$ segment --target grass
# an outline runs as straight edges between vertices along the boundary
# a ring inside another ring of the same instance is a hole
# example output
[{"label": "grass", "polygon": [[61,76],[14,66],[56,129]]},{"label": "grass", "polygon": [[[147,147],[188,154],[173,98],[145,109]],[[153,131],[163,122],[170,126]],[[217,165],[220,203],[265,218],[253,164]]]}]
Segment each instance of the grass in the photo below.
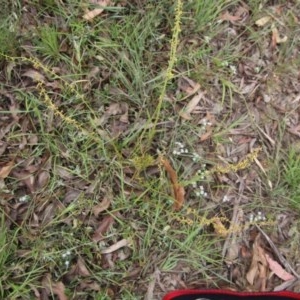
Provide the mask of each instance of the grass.
[{"label": "grass", "polygon": [[[188,1],[184,2],[181,22],[176,21],[176,1],[171,6],[165,0],[158,4],[147,0],[142,7],[132,4],[108,8],[92,22],[82,20],[83,8],[75,1],[49,0],[42,4],[36,1],[28,1],[28,16],[35,25],[20,33],[13,48],[7,46],[12,34],[7,29],[0,32],[0,52],[6,56],[3,60],[5,64],[14,63],[11,80],[1,73],[1,89],[6,90],[18,106],[18,122],[13,124],[5,135],[5,140],[10,146],[4,155],[6,160],[16,157],[15,169],[19,177],[13,172],[1,182],[8,192],[0,195],[8,198],[8,206],[1,201],[2,212],[0,242],[0,266],[3,271],[0,276],[0,297],[10,299],[33,299],[35,291],[55,294],[55,284],[61,282],[65,285],[65,294],[72,299],[142,299],[153,273],[158,269],[163,279],[175,273],[194,282],[227,281],[221,255],[223,238],[216,234],[213,221],[204,224],[203,220],[224,216],[229,219],[232,208],[222,207],[223,195],[216,192],[231,190],[228,183],[247,176],[252,166],[230,175],[228,182],[221,182],[214,173],[203,179],[197,173],[198,169],[210,170],[217,164],[227,161],[234,164],[243,159],[248,152],[236,151],[242,142],[231,134],[229,130],[241,130],[251,117],[251,101],[240,93],[240,84],[233,70],[246,60],[252,60],[241,50],[245,42],[261,48],[261,36],[270,37],[270,28],[257,29],[252,23],[263,13],[257,9],[257,1],[250,2],[251,22],[234,35],[228,33],[228,22],[219,22],[219,16],[226,10],[233,12],[240,5],[237,1]],[[178,88],[178,80],[184,75],[199,83],[206,92],[206,101],[200,102],[202,111],[191,121],[182,121],[177,111],[187,103],[179,101],[185,93]],[[281,188],[290,191],[288,197],[294,207],[299,207],[299,158],[297,153],[291,151],[283,163],[278,161],[278,168],[284,165],[281,182],[274,193],[279,193]],[[187,192],[187,200],[181,212],[172,211],[173,200],[169,178],[157,161],[158,150],[170,160]],[[199,143],[199,134],[206,130],[199,125],[206,114],[218,106],[220,111],[215,113],[216,121],[209,141]],[[272,215],[276,209],[258,192],[252,197],[258,200],[243,207],[246,213],[264,208]],[[295,48],[295,37],[289,43],[279,48],[277,70],[285,73],[284,56]],[[100,253],[122,239],[131,240],[130,245],[107,256]],[[98,242],[93,242],[93,234],[110,216],[114,220]],[[195,179],[209,194],[209,199],[197,195],[191,186]],[[22,74],[28,69],[35,70],[44,76],[45,84]],[[186,155],[172,155],[177,142],[182,142],[189,151]],[[110,204],[97,215],[94,211],[106,197]],[[290,34],[295,34],[296,29],[290,12],[288,16]],[[8,106],[0,115],[8,119],[14,117]],[[79,257],[85,263],[86,273],[78,266]],[[50,273],[52,287],[45,284],[45,279]],[[120,115],[127,115],[128,122],[120,122]],[[252,136],[257,128],[253,124],[249,126]],[[258,144],[264,144],[263,138],[258,134]],[[14,105],[4,96],[6,105]],[[267,187],[263,186],[263,195],[268,193]],[[197,161],[192,160],[196,152],[199,156]],[[19,202],[27,194],[27,202]],[[189,212],[192,207],[197,214]],[[165,282],[167,290],[172,287]]]},{"label": "grass", "polygon": [[299,187],[300,173],[299,169],[300,163],[300,158],[298,152],[294,149],[293,148],[288,151],[286,159],[283,166],[284,170],[283,170],[281,186],[282,190],[285,191],[284,195],[288,198],[291,203],[292,206],[298,210],[300,209],[300,191]]}]

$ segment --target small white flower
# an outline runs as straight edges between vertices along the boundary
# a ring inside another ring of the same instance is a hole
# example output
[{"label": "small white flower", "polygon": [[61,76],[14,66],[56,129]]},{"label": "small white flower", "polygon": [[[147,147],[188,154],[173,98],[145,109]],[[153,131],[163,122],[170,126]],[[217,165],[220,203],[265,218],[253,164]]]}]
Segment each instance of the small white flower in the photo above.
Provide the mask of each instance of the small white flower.
[{"label": "small white flower", "polygon": [[30,200],[30,196],[28,195],[23,195],[25,196],[21,196],[19,199],[19,203],[20,202],[24,203],[29,201]]},{"label": "small white flower", "polygon": [[254,215],[251,213],[249,216],[249,221],[251,224],[254,220]]},{"label": "small white flower", "polygon": [[224,67],[228,67],[229,63],[228,61],[223,61],[222,63],[221,61],[221,66]]},{"label": "small white flower", "polygon": [[222,202],[228,202],[229,200],[229,198],[226,194],[223,198]]},{"label": "small white flower", "polygon": [[204,39],[206,43],[210,43],[211,39],[212,38],[208,36],[204,36]]},{"label": "small white flower", "polygon": [[79,175],[80,173],[81,175],[81,170],[79,165],[76,165],[75,169],[74,170],[75,173]]},{"label": "small white flower", "polygon": [[256,73],[259,73],[260,71],[260,67],[255,67],[254,69]]},{"label": "small white flower", "polygon": [[234,75],[235,74],[237,73],[237,69],[236,66],[232,65],[229,66],[229,67]]},{"label": "small white flower", "polygon": [[181,148],[185,147],[184,146],[184,144],[180,142],[175,142],[175,144]]}]

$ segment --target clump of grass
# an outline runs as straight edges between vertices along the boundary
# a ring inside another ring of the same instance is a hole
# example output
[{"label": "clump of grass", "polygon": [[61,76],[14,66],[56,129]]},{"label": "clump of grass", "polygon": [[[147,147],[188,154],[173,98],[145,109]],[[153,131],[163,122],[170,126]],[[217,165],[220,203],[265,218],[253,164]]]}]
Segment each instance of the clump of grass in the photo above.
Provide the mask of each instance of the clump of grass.
[{"label": "clump of grass", "polygon": [[55,27],[51,26],[43,26],[39,31],[39,39],[37,42],[37,48],[44,57],[56,61],[61,57],[60,51],[59,36],[60,35],[58,31]]},{"label": "clump of grass", "polygon": [[288,155],[285,163],[283,177],[283,185],[285,189],[285,192],[287,192],[292,205],[293,206],[300,210],[300,184],[299,186],[300,180],[300,155],[293,149],[291,149],[288,153]]},{"label": "clump of grass", "polygon": [[[0,11],[1,9],[0,16],[0,53],[13,56],[17,54],[17,52],[19,45],[16,32],[17,32],[17,28],[16,30],[18,18],[17,13],[13,12],[15,11],[10,11],[10,5],[4,1],[0,5]],[[4,58],[0,57],[0,61]]]},{"label": "clump of grass", "polygon": [[[2,229],[0,235],[0,299],[15,299],[21,295],[25,295],[29,294],[31,289],[30,285],[33,286],[36,279],[40,274],[41,269],[38,268],[36,264],[28,261],[27,258],[22,258],[18,257],[17,252],[17,237],[20,233],[20,228],[16,226],[13,230],[8,229],[5,223],[4,212],[0,210],[1,217],[0,224]],[[31,265],[30,269],[26,267],[30,264]],[[29,299],[25,297],[24,299]]]}]

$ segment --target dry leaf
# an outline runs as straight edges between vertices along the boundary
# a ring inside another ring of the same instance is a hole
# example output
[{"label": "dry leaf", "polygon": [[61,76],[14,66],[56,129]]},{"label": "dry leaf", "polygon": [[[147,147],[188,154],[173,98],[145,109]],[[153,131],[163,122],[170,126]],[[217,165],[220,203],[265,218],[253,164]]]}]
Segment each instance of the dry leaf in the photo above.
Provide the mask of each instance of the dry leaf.
[{"label": "dry leaf", "polygon": [[48,183],[50,179],[50,175],[48,171],[42,170],[44,171],[41,171],[38,175],[36,186],[37,189],[40,189],[46,186]]},{"label": "dry leaf", "polygon": [[269,265],[269,268],[281,279],[285,281],[294,280],[295,278],[295,277],[283,269],[283,268],[279,263],[274,260],[267,254],[265,254],[266,259]]},{"label": "dry leaf", "polygon": [[121,105],[123,113],[120,118],[120,121],[123,123],[129,123],[128,114],[128,104],[126,103],[121,103]]},{"label": "dry leaf", "polygon": [[4,153],[6,149],[8,144],[2,141],[0,141],[0,156]]},{"label": "dry leaf", "polygon": [[100,286],[97,282],[90,280],[85,279],[81,281],[80,282],[80,290],[86,290],[99,291],[101,290]]},{"label": "dry leaf", "polygon": [[28,77],[32,79],[35,82],[45,82],[45,77],[39,72],[35,70],[31,69],[22,74],[22,76]]},{"label": "dry leaf", "polygon": [[274,24],[272,24],[272,46],[275,47],[277,43],[278,44],[283,43],[287,41],[287,36],[284,36],[282,39],[280,36],[278,30]]},{"label": "dry leaf", "polygon": [[210,138],[213,132],[213,131],[212,129],[208,129],[210,130],[206,130],[208,131],[200,136],[200,141],[202,142]]},{"label": "dry leaf", "polygon": [[192,119],[191,114],[192,112],[196,107],[200,101],[204,94],[204,92],[197,92],[199,93],[195,95],[186,106],[186,107],[179,112],[179,114],[182,118],[186,120],[190,120]]},{"label": "dry leaf", "polygon": [[176,211],[180,210],[182,207],[184,202],[184,198],[185,192],[184,187],[179,184],[178,181],[177,173],[176,172],[172,167],[169,161],[162,157],[161,156],[160,161],[166,170],[170,178],[171,184],[172,182],[174,197],[175,200],[173,208]]},{"label": "dry leaf", "polygon": [[261,27],[268,23],[271,19],[271,18],[270,16],[267,16],[263,17],[257,20],[255,23],[257,26]]},{"label": "dry leaf", "polygon": [[199,83],[197,83],[185,76],[182,77],[184,78],[180,78],[179,81],[178,86],[179,84],[179,89],[187,94],[184,98],[181,99],[181,101],[182,101],[195,94],[200,88],[201,87]]},{"label": "dry leaf", "polygon": [[75,269],[76,274],[80,275],[81,276],[86,277],[91,275],[85,264],[84,260],[80,257],[79,257],[77,261],[76,270]]},{"label": "dry leaf", "polygon": [[101,212],[109,208],[109,207],[111,203],[111,202],[107,197],[103,197],[105,198],[100,202],[102,203],[100,203],[94,207],[93,208],[92,210],[95,216],[98,217]]},{"label": "dry leaf", "polygon": [[259,233],[255,239],[253,246],[253,255],[251,265],[248,272],[247,271],[246,277],[247,281],[252,285],[259,279],[260,279],[261,285],[260,290],[264,290],[265,288],[266,276],[267,270],[267,263],[264,250],[259,244],[260,239],[260,235]]},{"label": "dry leaf", "polygon": [[15,177],[24,183],[27,187],[32,194],[35,190],[35,177],[30,172],[26,171],[16,171],[14,170],[12,174],[13,174],[14,178]]},{"label": "dry leaf", "polygon": [[249,16],[249,7],[245,4],[240,6],[239,6],[235,14],[235,16],[238,16],[242,19],[246,19],[244,18]]},{"label": "dry leaf", "polygon": [[119,241],[106,249],[101,251],[101,254],[108,254],[126,246],[128,246],[132,244],[132,241],[129,239],[123,239]]},{"label": "dry leaf", "polygon": [[0,168],[0,179],[5,179],[10,173],[14,165],[14,161],[11,161],[5,165],[1,167]]},{"label": "dry leaf", "polygon": [[115,220],[112,216],[108,215],[110,216],[105,216],[101,223],[94,233],[92,239],[94,242],[98,242],[102,240],[103,240],[104,236],[102,235],[109,230],[110,227],[110,225],[111,227]]},{"label": "dry leaf", "polygon": [[52,282],[51,276],[48,272],[48,274],[46,274],[42,280],[42,285],[46,290],[49,295],[51,290],[53,294],[57,295],[58,299],[61,300],[68,300],[67,296],[65,294],[65,287],[63,283],[61,282]]},{"label": "dry leaf", "polygon": [[73,179],[74,175],[72,174],[70,170],[62,166],[58,165],[56,165],[54,171],[55,175],[57,175],[62,179],[66,180],[70,180]]},{"label": "dry leaf", "polygon": [[65,195],[63,201],[66,204],[70,204],[72,202],[76,201],[79,197],[81,193],[81,191],[70,188]]},{"label": "dry leaf", "polygon": [[122,114],[123,112],[123,110],[121,105],[122,104],[113,102],[111,103],[110,103],[109,107],[106,109],[105,114],[109,116],[114,115]]},{"label": "dry leaf", "polygon": [[225,11],[220,17],[221,20],[226,21],[234,22],[242,19],[241,18],[241,17],[236,15],[232,15],[227,11]]},{"label": "dry leaf", "polygon": [[63,283],[61,282],[56,282],[58,283],[53,283],[52,285],[52,289],[54,294],[57,295],[58,299],[61,300],[68,300],[67,296],[65,294],[65,287]]},{"label": "dry leaf", "polygon": [[110,4],[110,0],[99,0],[95,3],[100,6],[102,7],[100,8],[96,8],[92,10],[87,12],[87,13],[83,15],[83,19],[87,20],[88,21],[92,20],[94,18],[99,15],[103,12],[105,7],[106,7]]}]

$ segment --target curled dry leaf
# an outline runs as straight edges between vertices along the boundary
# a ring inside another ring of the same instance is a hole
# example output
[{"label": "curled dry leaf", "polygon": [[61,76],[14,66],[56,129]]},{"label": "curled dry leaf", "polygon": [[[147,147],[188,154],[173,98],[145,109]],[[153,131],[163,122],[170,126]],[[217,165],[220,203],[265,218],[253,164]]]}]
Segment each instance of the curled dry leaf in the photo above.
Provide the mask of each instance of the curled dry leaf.
[{"label": "curled dry leaf", "polygon": [[52,285],[52,289],[54,294],[57,295],[58,299],[61,300],[68,300],[67,296],[65,294],[65,287],[63,283],[62,282],[58,282],[53,284]]},{"label": "curled dry leaf", "polygon": [[94,242],[98,242],[104,239],[104,233],[108,231],[111,226],[112,226],[115,221],[115,220],[110,214],[109,216],[105,216],[103,220],[101,222],[99,226],[94,233],[92,237],[92,239]]},{"label": "curled dry leaf", "polygon": [[220,16],[220,20],[224,21],[228,21],[233,22],[238,21],[242,18],[241,17],[236,15],[232,15],[227,11],[226,11]]},{"label": "curled dry leaf", "polygon": [[56,165],[54,171],[54,173],[60,177],[60,178],[65,180],[69,180],[73,179],[74,175],[69,171],[70,170],[62,166]]},{"label": "curled dry leaf", "polygon": [[47,185],[50,179],[50,175],[48,171],[42,170],[44,171],[42,171],[38,174],[37,179],[36,187],[37,189],[41,189]]},{"label": "curled dry leaf", "polygon": [[8,144],[2,141],[0,141],[0,156],[4,153],[6,149]]},{"label": "curled dry leaf", "polygon": [[43,287],[46,289],[47,293],[47,294],[52,292],[53,294],[57,296],[59,300],[68,300],[68,298],[65,294],[65,287],[63,283],[61,282],[52,282],[51,276],[50,274],[46,274],[43,279],[42,282]]},{"label": "curled dry leaf", "polygon": [[57,205],[56,205],[53,203],[49,203],[46,207],[41,213],[40,220],[41,218],[41,223],[44,225],[49,224],[54,218],[56,214],[57,209]]},{"label": "curled dry leaf", "polygon": [[64,198],[64,203],[68,204],[77,200],[79,197],[81,193],[81,191],[73,189],[69,189],[66,194]]},{"label": "curled dry leaf", "polygon": [[255,24],[260,27],[261,27],[268,23],[271,19],[271,17],[269,16],[265,16],[261,18],[256,21]]},{"label": "curled dry leaf", "polygon": [[101,251],[101,254],[108,254],[112,252],[116,251],[121,248],[128,246],[130,246],[132,243],[133,242],[129,239],[123,239],[119,241],[106,249]]},{"label": "curled dry leaf", "polygon": [[105,198],[100,202],[102,203],[100,203],[94,207],[93,208],[92,210],[95,216],[98,217],[101,212],[108,209],[111,203],[111,202],[107,197],[103,197]]},{"label": "curled dry leaf", "polygon": [[204,94],[204,92],[198,92],[190,101],[186,106],[186,107],[182,109],[179,113],[179,114],[182,118],[186,120],[190,120],[192,119],[191,114],[194,110],[200,101]]},{"label": "curled dry leaf", "polygon": [[0,166],[0,179],[4,179],[8,176],[9,176],[10,173],[13,168],[14,164],[14,161],[10,161],[10,162],[2,166]]},{"label": "curled dry leaf", "polygon": [[27,171],[15,171],[15,169],[12,173],[14,177],[15,177],[21,181],[29,190],[32,194],[35,190],[35,179],[34,175]]},{"label": "curled dry leaf", "polygon": [[101,290],[100,286],[97,282],[90,280],[85,279],[81,281],[80,282],[80,290],[86,290],[99,291]]},{"label": "curled dry leaf", "polygon": [[259,279],[260,279],[261,285],[260,290],[264,290],[265,288],[267,269],[268,264],[265,255],[265,250],[259,245],[260,239],[260,235],[259,233],[255,239],[253,246],[253,253],[252,260],[250,268],[247,273],[246,276],[247,281],[252,285]]},{"label": "curled dry leaf", "polygon": [[178,82],[179,88],[179,89],[187,94],[181,101],[186,99],[187,98],[195,94],[200,88],[201,87],[199,83],[197,83],[185,76],[183,76],[183,77],[179,79],[179,84]]},{"label": "curled dry leaf", "polygon": [[89,21],[93,19],[97,16],[101,14],[104,10],[104,8],[108,6],[110,4],[110,0],[98,0],[93,2],[101,7],[97,8],[96,8],[92,10],[87,12],[87,13],[83,15],[83,19],[86,19],[84,20]]},{"label": "curled dry leaf", "polygon": [[109,116],[114,115],[122,114],[123,112],[123,111],[122,107],[120,103],[116,103],[112,102],[113,103],[110,103],[109,107],[106,109],[105,114]]},{"label": "curled dry leaf", "polygon": [[39,72],[35,70],[31,69],[22,74],[22,76],[28,77],[32,79],[35,82],[45,82],[45,77]]},{"label": "curled dry leaf", "polygon": [[265,254],[266,259],[269,265],[269,268],[281,279],[285,281],[294,280],[295,278],[295,277],[283,269],[283,268],[279,263],[274,260],[267,254]]},{"label": "curled dry leaf", "polygon": [[120,118],[120,121],[124,123],[129,123],[128,114],[128,104],[126,103],[122,103],[121,105],[123,112],[123,113]]},{"label": "curled dry leaf", "polygon": [[172,167],[169,161],[166,159],[162,157],[160,157],[160,161],[164,167],[168,174],[173,187],[174,199],[174,204],[173,208],[175,211],[179,211],[182,207],[184,203],[184,199],[185,193],[184,187],[180,185],[178,181],[178,177],[176,172]]},{"label": "curled dry leaf", "polygon": [[275,47],[277,43],[278,44],[283,43],[287,41],[287,36],[285,36],[281,38],[279,34],[278,30],[275,25],[276,24],[272,24],[272,46]]},{"label": "curled dry leaf", "polygon": [[74,269],[75,274],[79,275],[80,276],[86,277],[91,275],[89,271],[86,266],[84,261],[83,258],[79,257],[77,261],[77,263],[75,267],[75,271]]}]

